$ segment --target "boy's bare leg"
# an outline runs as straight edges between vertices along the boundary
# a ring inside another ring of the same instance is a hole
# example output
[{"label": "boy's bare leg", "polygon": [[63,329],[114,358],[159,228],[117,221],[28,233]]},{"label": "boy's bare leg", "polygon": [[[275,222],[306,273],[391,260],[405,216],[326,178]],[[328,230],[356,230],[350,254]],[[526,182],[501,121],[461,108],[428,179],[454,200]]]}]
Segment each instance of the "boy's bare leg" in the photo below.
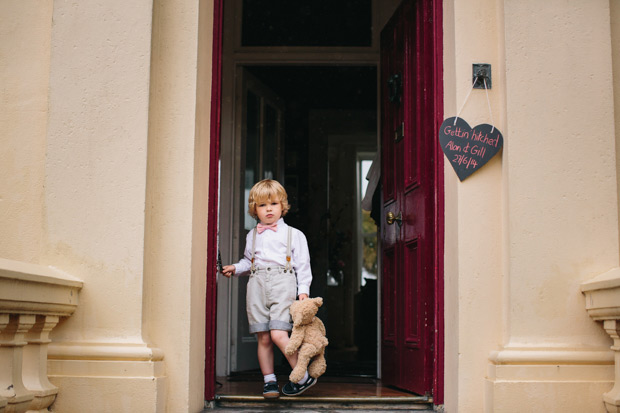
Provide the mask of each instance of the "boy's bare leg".
[{"label": "boy's bare leg", "polygon": [[258,332],[257,335],[258,348],[257,352],[259,364],[262,374],[266,375],[274,373],[274,365],[273,344],[271,336],[269,332]]},{"label": "boy's bare leg", "polygon": [[[281,330],[271,330],[271,341],[277,345],[279,349],[280,349],[287,359],[292,369],[296,366],[298,357],[298,353],[296,352],[290,356],[285,354],[285,349],[289,341],[289,336],[287,331]],[[272,365],[273,363],[273,357],[272,359]]]}]

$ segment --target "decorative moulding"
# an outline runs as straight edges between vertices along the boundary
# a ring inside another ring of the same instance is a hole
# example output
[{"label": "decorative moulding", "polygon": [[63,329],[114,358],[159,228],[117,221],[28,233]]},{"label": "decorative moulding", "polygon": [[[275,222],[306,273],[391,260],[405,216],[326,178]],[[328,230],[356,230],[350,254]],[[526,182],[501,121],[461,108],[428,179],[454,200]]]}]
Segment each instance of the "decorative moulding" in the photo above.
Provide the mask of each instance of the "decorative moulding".
[{"label": "decorative moulding", "polygon": [[615,268],[596,277],[589,281],[582,283],[581,290],[586,296],[586,309],[591,317],[596,320],[603,320],[620,319],[620,268]]},{"label": "decorative moulding", "polygon": [[608,412],[620,413],[620,268],[617,267],[596,277],[589,281],[582,283],[581,290],[586,296],[586,309],[589,315],[595,320],[603,322],[603,327],[613,340],[612,350],[615,358],[615,383],[613,389],[603,395],[603,400]]},{"label": "decorative moulding", "polygon": [[2,350],[0,354],[0,412],[44,412],[54,402],[59,389],[50,382],[47,375],[49,335],[62,316],[69,316],[75,312],[78,304],[78,295],[83,286],[82,282],[55,268],[0,258],[0,346]]},{"label": "decorative moulding", "polygon": [[492,351],[489,358],[493,364],[500,365],[597,365],[595,364],[608,365],[613,363],[614,359],[612,354],[608,351],[544,348],[506,348],[500,351]]},{"label": "decorative moulding", "polygon": [[78,304],[78,294],[83,286],[83,282],[55,268],[41,265],[10,260],[0,258],[0,313],[49,315],[66,316],[72,315]]},{"label": "decorative moulding", "polygon": [[52,343],[49,347],[49,353],[50,359],[59,360],[102,360],[125,361],[160,361],[164,359],[164,354],[162,350],[158,348],[149,347],[145,344],[141,343],[90,343],[86,342],[72,343],[63,342],[65,343]]}]

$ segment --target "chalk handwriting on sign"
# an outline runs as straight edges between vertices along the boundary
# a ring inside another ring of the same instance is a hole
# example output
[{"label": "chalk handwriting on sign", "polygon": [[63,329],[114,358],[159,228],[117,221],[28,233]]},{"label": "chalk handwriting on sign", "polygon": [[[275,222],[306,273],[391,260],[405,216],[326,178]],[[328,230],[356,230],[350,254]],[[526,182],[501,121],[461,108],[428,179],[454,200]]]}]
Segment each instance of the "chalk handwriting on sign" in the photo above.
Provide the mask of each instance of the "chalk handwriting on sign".
[{"label": "chalk handwriting on sign", "polygon": [[488,124],[482,124],[477,126],[472,129],[464,119],[458,118],[452,117],[447,119],[442,123],[439,134],[439,141],[444,153],[450,162],[461,182],[484,165],[503,147],[503,136],[499,130]]}]

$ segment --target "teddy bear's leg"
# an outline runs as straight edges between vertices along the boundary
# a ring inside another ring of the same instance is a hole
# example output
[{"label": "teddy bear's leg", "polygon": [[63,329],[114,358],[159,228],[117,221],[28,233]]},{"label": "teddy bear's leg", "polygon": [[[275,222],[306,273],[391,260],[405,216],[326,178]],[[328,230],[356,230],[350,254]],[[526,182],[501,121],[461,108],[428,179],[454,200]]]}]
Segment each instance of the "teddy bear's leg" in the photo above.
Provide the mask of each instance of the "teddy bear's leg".
[{"label": "teddy bear's leg", "polygon": [[314,358],[308,367],[308,372],[311,377],[317,378],[324,374],[326,370],[326,360],[324,354],[324,349],[321,350]]},{"label": "teddy bear's leg", "polygon": [[299,348],[297,363],[295,367],[289,376],[289,380],[297,384],[303,377],[307,369],[309,363],[312,357],[316,351],[316,348],[312,345],[305,343]]}]

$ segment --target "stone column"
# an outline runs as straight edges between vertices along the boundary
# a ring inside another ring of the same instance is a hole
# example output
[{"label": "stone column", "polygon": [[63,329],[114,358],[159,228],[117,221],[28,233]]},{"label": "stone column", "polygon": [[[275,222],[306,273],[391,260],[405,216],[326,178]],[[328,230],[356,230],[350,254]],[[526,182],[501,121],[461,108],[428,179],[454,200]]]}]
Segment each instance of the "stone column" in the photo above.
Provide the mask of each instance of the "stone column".
[{"label": "stone column", "polygon": [[23,413],[27,411],[35,395],[25,387],[22,377],[22,365],[23,349],[26,344],[25,335],[32,327],[35,323],[35,315],[30,315],[0,314],[0,367],[0,397],[8,398],[8,403],[5,408],[5,413]]},{"label": "stone column", "polygon": [[[49,114],[46,139],[45,190],[43,195],[45,231],[41,261],[71,274],[78,274],[85,286],[81,292],[82,304],[73,316],[54,329],[53,342],[49,346],[49,381],[61,389],[53,405],[55,411],[89,411],[93,405],[106,405],[106,411],[165,411],[166,386],[162,351],[150,347],[151,340],[145,328],[153,319],[147,320],[144,315],[151,302],[144,291],[154,287],[143,266],[152,258],[145,256],[145,214],[149,125],[151,54],[154,2],[150,0],[122,1],[85,0],[76,3],[53,1],[53,15],[49,93]],[[168,300],[152,301],[154,306],[172,305]],[[168,277],[177,280],[177,273],[167,272]],[[188,342],[182,337],[175,344]],[[189,248],[180,253],[190,254]]]},{"label": "stone column", "polygon": [[[505,138],[502,156],[503,176],[503,271],[495,279],[502,278],[502,332],[497,351],[490,352],[484,411],[520,411],[522,399],[539,411],[598,412],[604,410],[599,396],[610,388],[614,362],[608,349],[608,339],[583,311],[583,297],[579,291],[580,283],[619,264],[618,219],[612,82],[609,1],[596,0],[583,7],[580,2],[554,0],[542,3],[529,0],[499,2],[502,7],[505,74],[500,71],[500,82],[505,81]],[[492,311],[478,295],[465,296],[462,290],[472,288],[463,281],[459,285],[459,301],[472,301]],[[468,375],[467,350],[458,362],[467,384],[475,381]],[[464,393],[459,385],[459,397],[474,397]],[[571,44],[569,49],[558,48],[557,44]],[[469,342],[476,348],[475,334]],[[468,273],[459,261],[461,271]],[[467,216],[465,210],[458,213]]]}]

